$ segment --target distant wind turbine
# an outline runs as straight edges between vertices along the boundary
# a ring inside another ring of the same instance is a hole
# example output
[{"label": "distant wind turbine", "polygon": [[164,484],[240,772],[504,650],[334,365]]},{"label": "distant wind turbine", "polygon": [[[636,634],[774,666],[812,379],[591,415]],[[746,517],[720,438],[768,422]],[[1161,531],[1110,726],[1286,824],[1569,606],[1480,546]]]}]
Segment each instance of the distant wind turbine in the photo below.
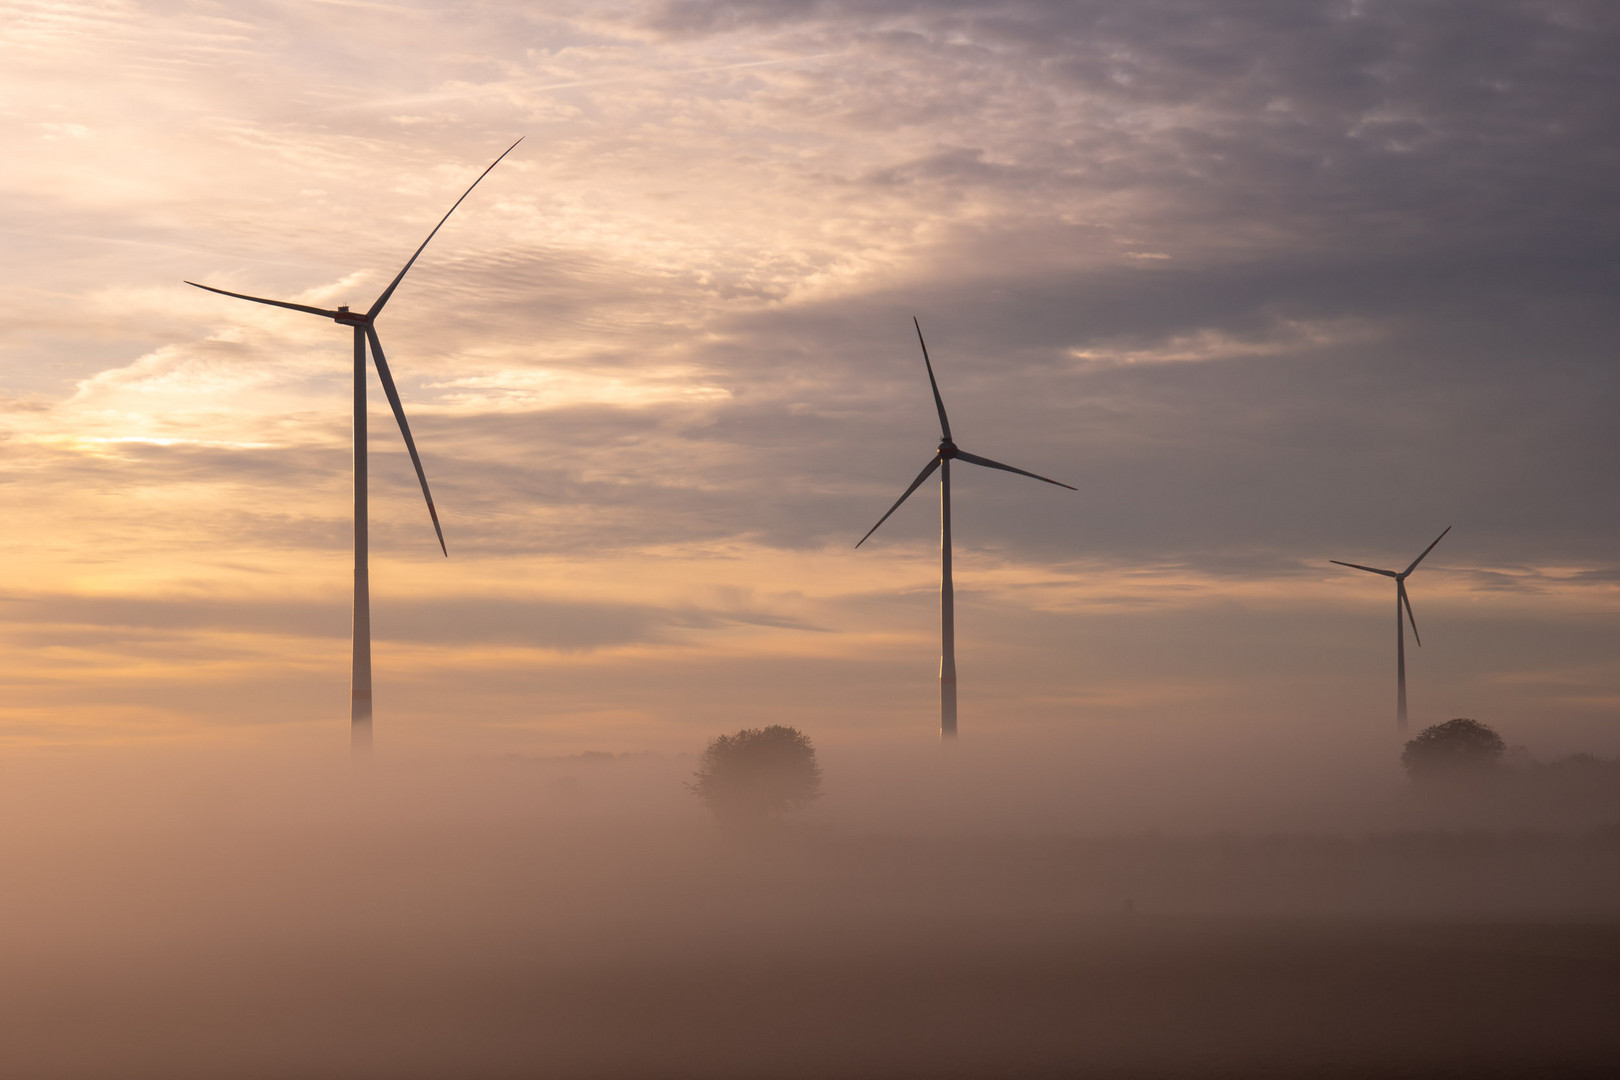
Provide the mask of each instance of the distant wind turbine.
[{"label": "distant wind turbine", "polygon": [[1410,621],[1417,644],[1421,647],[1421,641],[1412,612],[1405,584],[1407,578],[1450,530],[1450,525],[1403,571],[1380,569],[1334,560],[1329,561],[1335,564],[1393,578],[1396,584],[1397,638],[1398,731],[1407,731],[1407,706],[1403,611],[1404,606],[1405,620]]},{"label": "distant wind turbine", "polygon": [[333,311],[305,305],[250,296],[187,281],[191,285],[212,292],[267,305],[314,314],[353,328],[353,467],[354,523],[353,641],[351,695],[351,747],[356,756],[365,756],[370,750],[372,738],[372,682],[370,644],[369,589],[366,376],[366,360],[368,340],[380,382],[397,421],[417,475],[442,552],[448,554],[428,483],[393,379],[374,324],[408,271],[448,218],[474,188],[517,145],[517,141],[491,164],[453,205],[368,310],[357,314],[344,305]]},{"label": "distant wind turbine", "polygon": [[914,324],[922,351],[941,425],[941,438],[935,454],[903,494],[855,546],[860,547],[933,472],[940,471],[942,579],[941,590],[941,621],[942,649],[940,671],[941,699],[941,737],[950,740],[957,735],[957,686],[955,656],[951,520],[950,465],[952,459],[1022,475],[1072,490],[1076,488],[1033,473],[963,451],[953,441],[949,423],[918,322],[914,316]]}]

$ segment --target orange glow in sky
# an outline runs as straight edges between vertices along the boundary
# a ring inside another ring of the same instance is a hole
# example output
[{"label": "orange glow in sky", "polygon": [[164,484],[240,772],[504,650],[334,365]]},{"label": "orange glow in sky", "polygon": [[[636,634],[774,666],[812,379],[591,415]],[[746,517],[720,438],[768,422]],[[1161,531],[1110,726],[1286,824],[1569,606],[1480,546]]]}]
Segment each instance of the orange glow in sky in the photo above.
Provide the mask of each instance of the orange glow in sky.
[{"label": "orange glow in sky", "polygon": [[[1570,116],[1556,72],[1513,69],[1521,97],[1492,104],[1423,88],[1482,85],[1465,58],[1423,83],[1393,65],[1355,91],[1312,78],[1310,61],[1208,64],[1130,22],[884,6],[542,5],[481,10],[471,17],[437,5],[277,1],[251,6],[15,2],[0,47],[0,747],[346,740],[349,568],[348,332],[297,313],[260,308],[187,288],[182,279],[314,305],[366,306],[467,183],[517,135],[526,141],[460,207],[403,284],[380,324],[441,514],[449,560],[438,551],[415,481],[375,381],[371,388],[373,595],[379,744],[475,753],[692,750],[717,730],[783,721],[828,742],[933,740],[938,651],[937,496],[926,486],[858,553],[852,546],[927,459],[937,436],[911,315],[920,316],[963,447],[1067,481],[1075,494],[1003,474],[956,473],[959,660],[964,734],[1059,731],[1066,740],[1150,741],[1195,728],[1213,744],[1299,735],[1387,752],[1393,692],[1390,596],[1328,558],[1401,565],[1446,525],[1456,526],[1412,582],[1423,647],[1410,657],[1414,722],[1481,715],[1518,743],[1620,753],[1620,567],[1604,480],[1613,477],[1603,282],[1558,238],[1612,229],[1578,181],[1590,141]],[[1211,54],[1270,57],[1265,28],[1230,26],[1201,41]],[[1568,260],[1530,284],[1515,280],[1524,253],[1569,250]],[[1538,216],[1519,213],[1524,168],[1540,169]]]}]

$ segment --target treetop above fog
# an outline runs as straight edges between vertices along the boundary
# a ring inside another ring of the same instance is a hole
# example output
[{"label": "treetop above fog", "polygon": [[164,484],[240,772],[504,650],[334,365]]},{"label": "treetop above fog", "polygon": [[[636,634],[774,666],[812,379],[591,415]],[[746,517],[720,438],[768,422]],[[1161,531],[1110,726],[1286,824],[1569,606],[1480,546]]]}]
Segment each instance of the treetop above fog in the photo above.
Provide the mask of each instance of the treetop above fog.
[{"label": "treetop above fog", "polygon": [[1402,754],[1402,764],[1413,778],[1442,774],[1489,769],[1500,763],[1506,749],[1503,739],[1487,725],[1471,718],[1456,718],[1426,729],[1406,744]]},{"label": "treetop above fog", "polygon": [[716,737],[704,751],[689,789],[719,818],[734,820],[763,820],[800,808],[819,797],[821,773],[810,738],[790,726],[774,725]]}]

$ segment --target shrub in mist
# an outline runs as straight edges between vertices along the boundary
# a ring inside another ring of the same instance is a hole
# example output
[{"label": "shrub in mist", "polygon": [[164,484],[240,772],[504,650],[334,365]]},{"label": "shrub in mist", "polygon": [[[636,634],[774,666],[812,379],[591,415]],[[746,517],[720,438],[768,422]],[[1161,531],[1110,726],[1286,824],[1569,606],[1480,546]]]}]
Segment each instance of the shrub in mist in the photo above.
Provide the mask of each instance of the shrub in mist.
[{"label": "shrub in mist", "polygon": [[1474,776],[1494,770],[1501,762],[1506,749],[1503,739],[1487,725],[1469,718],[1457,718],[1428,728],[1406,743],[1401,758],[1403,766],[1415,781],[1447,776]]},{"label": "shrub in mist", "polygon": [[774,725],[717,737],[706,747],[689,788],[721,821],[740,824],[765,822],[805,806],[820,795],[821,773],[810,738],[792,727]]},{"label": "shrub in mist", "polygon": [[1620,823],[1620,760],[1599,757],[1586,753],[1577,753],[1546,763],[1530,762],[1516,769],[1519,800],[1528,810],[1548,820],[1573,824]]}]

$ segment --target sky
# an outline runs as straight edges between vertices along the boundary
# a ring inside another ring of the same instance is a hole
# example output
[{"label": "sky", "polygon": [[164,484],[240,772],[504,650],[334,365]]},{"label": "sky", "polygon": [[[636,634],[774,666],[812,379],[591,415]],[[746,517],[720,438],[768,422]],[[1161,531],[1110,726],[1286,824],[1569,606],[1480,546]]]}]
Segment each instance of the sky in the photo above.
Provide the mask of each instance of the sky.
[{"label": "sky", "polygon": [[378,753],[481,756],[697,751],[714,733],[792,723],[837,753],[937,741],[938,494],[924,487],[858,552],[853,546],[933,453],[938,431],[911,319],[920,318],[961,446],[1075,486],[1075,492],[965,466],[953,474],[962,743],[1059,746],[1116,771],[1176,758],[1282,774],[1302,760],[1392,766],[1396,748],[1389,584],[1327,560],[1400,568],[1453,526],[1410,583],[1422,649],[1407,641],[1413,727],[1472,715],[1537,755],[1620,752],[1620,591],[1616,339],[1620,324],[1620,12],[1600,0],[837,3],[12,2],[0,17],[0,492],[0,755],[133,747],[298,745],[338,756],[348,744],[350,340],[344,327],[192,290],[183,280],[319,306],[367,306],[477,172],[522,136],[428,247],[378,323],[445,527],[443,558],[376,378],[370,388],[373,625]]}]

